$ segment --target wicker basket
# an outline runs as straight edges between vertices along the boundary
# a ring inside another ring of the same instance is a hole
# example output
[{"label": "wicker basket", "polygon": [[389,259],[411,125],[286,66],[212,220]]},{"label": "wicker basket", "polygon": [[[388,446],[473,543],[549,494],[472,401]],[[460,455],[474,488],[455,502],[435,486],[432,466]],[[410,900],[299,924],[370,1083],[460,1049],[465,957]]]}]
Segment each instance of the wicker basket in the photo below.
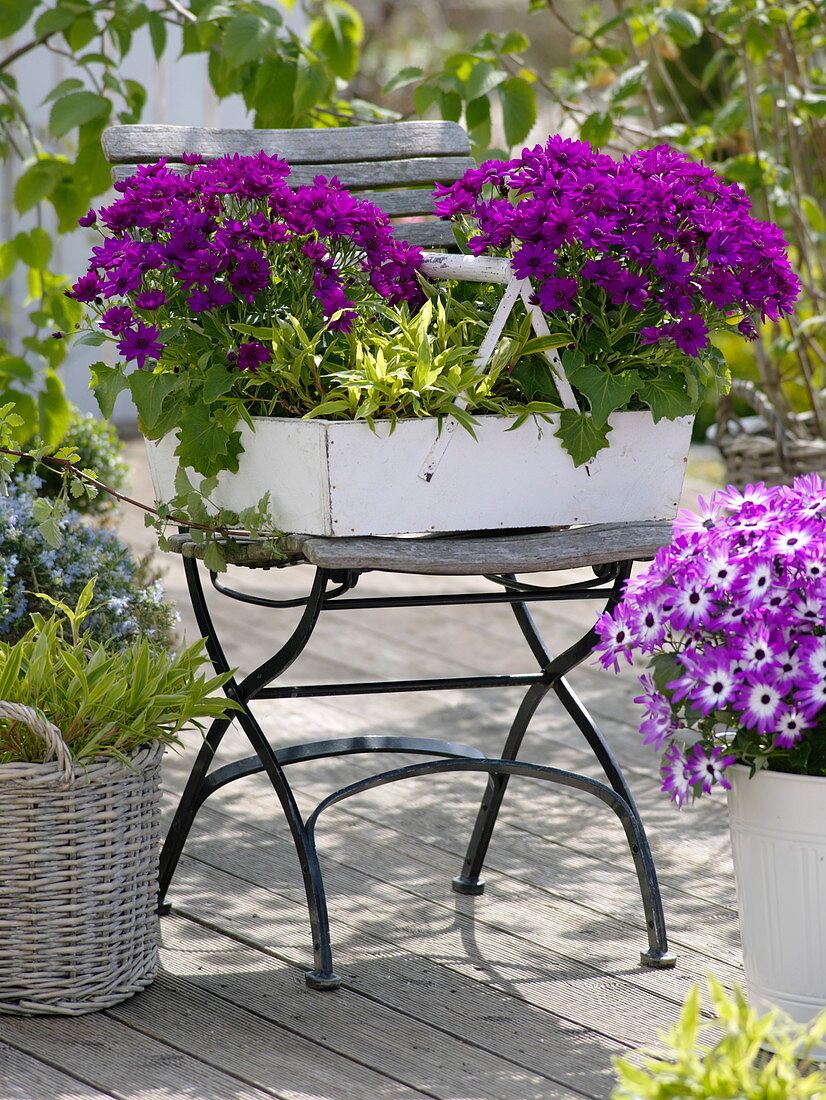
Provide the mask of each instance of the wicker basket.
[{"label": "wicker basket", "polygon": [[[714,441],[726,465],[725,481],[739,487],[760,481],[773,485],[791,482],[797,476],[809,473],[826,474],[826,441],[809,433],[805,417],[784,421],[766,396],[750,382],[735,378],[732,382],[731,394],[718,402],[716,431]],[[746,401],[759,416],[756,428],[750,429],[732,410],[731,399],[734,395]]]},{"label": "wicker basket", "polygon": [[109,1007],[147,987],[157,970],[157,853],[159,837],[160,768],[164,745],[156,741],[133,752],[128,765],[112,758],[77,769],[59,731],[31,708],[0,701],[0,718],[23,722],[46,742],[54,762],[0,764],[0,1012],[19,1014],[81,1014]]}]

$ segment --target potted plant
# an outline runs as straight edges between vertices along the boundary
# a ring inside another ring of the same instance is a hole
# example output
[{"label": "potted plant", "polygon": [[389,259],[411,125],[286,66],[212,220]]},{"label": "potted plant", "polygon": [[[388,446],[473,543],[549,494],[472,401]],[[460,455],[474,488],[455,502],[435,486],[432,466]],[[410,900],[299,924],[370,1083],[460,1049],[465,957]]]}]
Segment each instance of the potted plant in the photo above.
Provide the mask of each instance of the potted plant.
[{"label": "potted plant", "polygon": [[804,1023],[826,1004],[826,959],[822,931],[826,890],[826,481],[813,473],[796,479],[792,486],[726,488],[701,501],[701,514],[679,513],[672,544],[626,586],[622,603],[598,622],[600,661],[609,668],[637,653],[648,658],[649,670],[642,674],[643,740],[663,753],[663,788],[679,806],[720,786],[728,791],[747,990],[757,1005],[777,1005],[794,1019]]},{"label": "potted plant", "polygon": [[0,1012],[78,1014],[108,1007],[141,990],[153,980],[157,964],[157,863],[161,759],[165,746],[176,743],[183,728],[223,715],[231,704],[215,692],[228,678],[201,676],[202,641],[173,655],[141,639],[126,646],[94,641],[82,628],[92,609],[94,583],[88,583],[74,608],[57,601],[52,618],[32,614],[33,627],[15,643],[0,643],[0,825],[4,848],[0,857],[5,911],[0,927]]},{"label": "potted plant", "polygon": [[[692,415],[706,392],[727,375],[708,338],[717,327],[753,334],[752,316],[788,310],[797,290],[778,231],[751,218],[742,193],[668,149],[614,161],[586,145],[553,139],[515,161],[485,164],[442,193],[438,206],[444,216],[475,221],[470,251],[499,250],[501,280],[465,264],[473,283],[431,284],[423,272],[457,269],[396,241],[377,207],[351,197],[332,179],[290,188],[288,164],[274,156],[227,157],[176,173],[162,161],[119,183],[120,199],[81,220],[108,231],[70,295],[90,305],[99,325],[82,340],[115,343],[121,361],[93,365],[94,388],[105,414],[120,390],[129,387],[150,447],[159,498],[204,524],[218,515],[259,531],[269,513],[271,528],[321,534],[355,534],[552,524],[674,515]],[[427,452],[446,419],[471,429],[436,470]],[[646,475],[659,466],[678,476],[658,497],[645,493]],[[683,420],[680,444],[667,444],[669,419]],[[548,471],[547,449],[562,453],[565,464]],[[509,434],[534,415],[551,423]],[[352,500],[336,514],[336,502],[349,486]],[[497,442],[492,458],[483,446],[489,429]],[[602,463],[597,454],[610,440],[615,454]],[[267,457],[244,457],[264,439]],[[540,450],[521,450],[528,438],[543,440]],[[354,458],[339,458],[354,439]],[[647,450],[642,425],[654,434]]]}]

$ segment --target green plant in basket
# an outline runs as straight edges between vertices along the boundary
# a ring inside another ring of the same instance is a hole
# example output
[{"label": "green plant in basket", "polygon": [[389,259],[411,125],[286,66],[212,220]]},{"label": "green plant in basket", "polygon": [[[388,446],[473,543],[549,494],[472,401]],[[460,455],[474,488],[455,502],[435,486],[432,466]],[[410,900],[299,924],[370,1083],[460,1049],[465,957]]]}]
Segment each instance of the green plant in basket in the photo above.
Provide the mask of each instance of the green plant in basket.
[{"label": "green plant in basket", "polygon": [[826,1097],[826,1072],[811,1063],[811,1052],[826,1032],[826,1012],[809,1027],[790,1026],[776,1013],[761,1015],[750,1008],[739,989],[729,996],[712,976],[708,980],[712,1012],[710,1017],[702,1018],[699,988],[694,986],[688,995],[678,1024],[661,1036],[661,1050],[638,1065],[624,1058],[616,1062],[618,1082],[611,1100],[811,1100]]},{"label": "green plant in basket", "polygon": [[[94,581],[86,586],[74,608],[45,596],[56,612],[49,618],[34,613],[32,628],[15,643],[0,643],[0,700],[32,706],[61,731],[75,761],[82,765],[106,757],[126,757],[132,750],[154,739],[167,744],[177,743],[182,729],[218,717],[234,706],[218,692],[230,675],[206,676],[200,671],[204,662],[203,640],[174,654],[154,648],[145,640],[135,641],[125,648],[95,641],[83,632],[84,621],[93,607]],[[0,765],[20,761],[43,761],[43,743],[22,723],[3,719],[0,723]]]}]

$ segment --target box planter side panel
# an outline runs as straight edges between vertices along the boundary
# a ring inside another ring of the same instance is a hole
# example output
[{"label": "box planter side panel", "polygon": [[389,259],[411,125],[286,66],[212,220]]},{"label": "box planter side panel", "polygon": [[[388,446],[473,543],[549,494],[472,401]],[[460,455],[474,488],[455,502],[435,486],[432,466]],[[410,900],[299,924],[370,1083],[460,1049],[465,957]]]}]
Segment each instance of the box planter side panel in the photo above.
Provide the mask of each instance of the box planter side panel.
[{"label": "box planter side panel", "polygon": [[[484,530],[671,518],[675,514],[683,482],[691,430],[691,418],[655,423],[648,412],[625,412],[611,417],[610,448],[577,469],[555,435],[557,421],[530,420],[513,431],[511,417],[478,417],[475,439],[462,428],[455,429],[429,482],[419,475],[439,434],[435,419],[401,420],[392,432],[385,422],[373,429],[363,422],[256,419],[254,433],[247,428],[242,435],[244,449],[237,475],[222,475],[214,501],[237,512],[270,491],[272,519],[281,530],[320,535],[383,535],[439,531]],[[167,501],[174,493],[174,440],[169,437],[147,447],[158,500]]]}]

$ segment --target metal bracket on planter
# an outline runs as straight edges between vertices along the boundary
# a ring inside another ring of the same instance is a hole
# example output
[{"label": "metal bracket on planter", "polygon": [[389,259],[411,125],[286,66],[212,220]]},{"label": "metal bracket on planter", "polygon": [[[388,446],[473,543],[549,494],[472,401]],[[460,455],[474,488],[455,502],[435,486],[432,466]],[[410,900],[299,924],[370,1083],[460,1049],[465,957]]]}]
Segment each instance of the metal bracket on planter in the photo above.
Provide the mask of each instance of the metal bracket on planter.
[{"label": "metal bracket on planter", "polygon": [[[539,338],[551,336],[543,313],[533,300],[533,287],[529,279],[516,277],[509,261],[501,257],[425,253],[421,268],[423,275],[435,280],[455,280],[502,284],[505,289],[473,364],[480,371],[490,359],[517,298],[521,297],[529,314],[534,332]],[[418,476],[426,482],[430,482],[449,444],[458,423],[455,417],[446,417],[440,432],[427,455]],[[556,350],[546,348],[543,353],[548,361],[563,407],[578,412],[579,407]],[[456,401],[461,409],[465,402]]]}]

